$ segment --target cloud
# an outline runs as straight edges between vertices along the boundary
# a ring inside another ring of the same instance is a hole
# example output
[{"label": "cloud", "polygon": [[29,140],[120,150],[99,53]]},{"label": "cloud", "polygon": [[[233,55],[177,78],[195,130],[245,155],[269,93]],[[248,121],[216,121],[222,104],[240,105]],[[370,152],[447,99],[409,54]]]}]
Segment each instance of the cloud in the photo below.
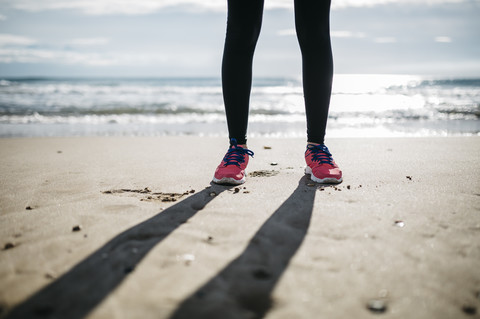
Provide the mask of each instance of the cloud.
[{"label": "cloud", "polygon": [[90,46],[105,45],[109,43],[111,41],[107,38],[100,37],[97,37],[93,38],[78,38],[72,40],[68,43],[74,46]]},{"label": "cloud", "polygon": [[331,31],[331,36],[335,38],[364,38],[366,37],[365,33],[361,32],[356,32],[340,30],[338,31]]},{"label": "cloud", "polygon": [[379,5],[394,4],[400,4],[404,5],[408,4],[413,5],[434,5],[446,3],[455,3],[470,2],[467,0],[337,0],[332,2],[332,8],[336,9],[336,8],[359,7],[370,7]]},{"label": "cloud", "polygon": [[[50,62],[66,64],[104,65],[110,65],[133,59],[112,55],[108,56],[103,54],[86,52],[76,52],[68,50],[45,48],[45,44],[31,38],[17,35],[7,34],[0,34],[0,63],[7,63],[17,62],[22,63],[41,63]],[[74,39],[68,42],[68,44],[78,46],[87,46],[104,45],[110,41],[106,38],[98,38],[84,38]]]},{"label": "cloud", "polygon": [[[187,10],[203,10],[222,11],[226,10],[226,0],[138,0],[134,1],[130,0],[32,0],[0,0],[0,4],[16,9],[28,11],[39,11],[69,9],[74,10],[78,10],[86,14],[93,15],[109,15],[113,14],[136,15],[152,13],[170,7],[181,7]],[[423,4],[432,5],[444,3],[456,3],[467,2],[470,0],[337,0],[332,2],[332,9],[352,7],[359,7],[383,5],[388,4],[410,4],[421,5]],[[293,8],[293,0],[269,0],[265,2],[265,9]]]},{"label": "cloud", "polygon": [[80,52],[60,50],[15,48],[0,48],[0,63],[51,63],[69,65],[103,66],[122,65],[134,65],[139,66],[144,65],[148,65],[152,63],[167,63],[168,59],[157,54],[109,53]]},{"label": "cloud", "polygon": [[277,31],[277,35],[280,36],[292,36],[296,35],[296,30],[294,29],[285,29]]},{"label": "cloud", "polygon": [[0,49],[0,62],[5,63],[50,63],[75,64],[100,65],[109,65],[114,64],[115,60],[102,58],[97,54],[89,54],[73,52],[42,49]]},{"label": "cloud", "polygon": [[[338,31],[331,31],[331,37],[336,38],[365,38],[366,34],[362,32],[357,32],[341,30],[336,30]],[[281,36],[292,36],[296,35],[296,33],[295,29],[284,29],[277,31],[276,35]]]},{"label": "cloud", "polygon": [[53,10],[78,10],[89,15],[109,15],[113,14],[134,15],[146,14],[155,12],[165,8],[177,6],[195,7],[216,10],[226,8],[224,1],[214,0],[138,0],[134,1],[128,0],[44,0],[40,1],[36,0],[3,0],[2,2],[13,8],[21,10],[35,12]]},{"label": "cloud", "polygon": [[0,14],[0,21],[3,21],[7,19],[8,18],[4,15]]},{"label": "cloud", "polygon": [[33,39],[28,37],[20,36],[9,34],[0,34],[0,47],[11,46],[26,46],[31,45],[36,43],[37,41]]},{"label": "cloud", "polygon": [[445,36],[438,36],[434,38],[434,41],[440,43],[451,43],[452,41],[451,37]]},{"label": "cloud", "polygon": [[383,44],[396,43],[397,41],[398,40],[394,37],[377,37],[372,40],[376,43]]}]

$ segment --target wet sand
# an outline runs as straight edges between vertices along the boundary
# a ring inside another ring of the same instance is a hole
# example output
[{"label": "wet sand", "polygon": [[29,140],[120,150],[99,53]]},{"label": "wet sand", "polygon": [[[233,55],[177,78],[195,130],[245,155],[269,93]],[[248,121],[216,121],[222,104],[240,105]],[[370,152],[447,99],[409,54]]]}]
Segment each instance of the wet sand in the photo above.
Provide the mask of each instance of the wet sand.
[{"label": "wet sand", "polygon": [[364,139],[330,139],[327,144],[344,173],[344,182],[336,186],[319,186],[303,175],[304,140],[300,139],[250,139],[249,146],[256,154],[250,162],[248,183],[238,187],[211,185],[212,173],[226,150],[225,139],[193,137],[160,137],[156,138],[64,138],[0,139],[0,317],[17,318],[373,318],[379,315],[386,318],[479,318],[480,303],[480,137]]}]

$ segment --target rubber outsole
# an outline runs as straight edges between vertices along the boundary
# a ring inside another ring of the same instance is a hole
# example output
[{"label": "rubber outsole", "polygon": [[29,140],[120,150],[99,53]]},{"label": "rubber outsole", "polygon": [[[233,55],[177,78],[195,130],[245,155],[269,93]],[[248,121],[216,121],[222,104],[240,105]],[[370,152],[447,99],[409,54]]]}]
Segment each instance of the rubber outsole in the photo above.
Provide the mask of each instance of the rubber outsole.
[{"label": "rubber outsole", "polygon": [[322,179],[315,177],[310,167],[308,166],[306,166],[305,170],[305,174],[309,174],[312,181],[317,182],[315,183],[330,184],[338,184],[342,182],[343,180],[342,176],[340,179],[332,178],[326,178]]}]

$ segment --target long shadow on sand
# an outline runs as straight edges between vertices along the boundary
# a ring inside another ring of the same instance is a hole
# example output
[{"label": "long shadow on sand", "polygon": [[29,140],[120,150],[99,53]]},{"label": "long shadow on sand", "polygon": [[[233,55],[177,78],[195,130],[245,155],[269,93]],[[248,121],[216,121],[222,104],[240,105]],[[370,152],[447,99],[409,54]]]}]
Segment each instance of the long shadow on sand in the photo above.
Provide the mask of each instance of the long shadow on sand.
[{"label": "long shadow on sand", "polygon": [[316,187],[307,186],[309,179],[304,176],[300,181],[298,187],[292,194],[261,227],[251,240],[244,252],[221,271],[217,275],[182,302],[170,319],[207,319],[218,318],[227,319],[262,318],[272,306],[271,294],[275,286],[304,239],[310,223],[316,191]]},{"label": "long shadow on sand", "polygon": [[93,309],[128,276],[151,249],[164,239],[182,224],[201,210],[215,197],[209,195],[214,191],[217,195],[230,188],[212,184],[210,188],[201,191],[172,206],[153,217],[121,233],[58,279],[35,294],[12,310],[5,318],[67,318],[72,319],[83,318]]}]

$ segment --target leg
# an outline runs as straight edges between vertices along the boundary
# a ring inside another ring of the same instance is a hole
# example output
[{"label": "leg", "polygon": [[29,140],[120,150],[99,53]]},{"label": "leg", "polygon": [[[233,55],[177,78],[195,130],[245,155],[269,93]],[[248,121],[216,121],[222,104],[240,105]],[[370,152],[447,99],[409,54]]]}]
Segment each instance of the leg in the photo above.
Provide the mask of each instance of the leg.
[{"label": "leg", "polygon": [[311,175],[312,180],[319,183],[341,183],[343,179],[341,170],[333,159],[332,155],[324,143],[325,131],[328,117],[333,75],[333,61],[330,38],[329,22],[330,0],[295,0],[295,23],[299,42],[302,54],[303,80],[307,125],[308,143],[305,158],[307,165],[305,172]]},{"label": "leg", "polygon": [[307,133],[308,141],[314,143],[323,144],[324,140],[329,108],[332,85],[333,71],[333,60],[330,38],[329,17],[331,0],[295,0],[295,22],[298,39],[302,55],[303,81],[305,103],[307,122]]},{"label": "leg", "polygon": [[263,11],[263,0],[228,0],[228,9],[227,28],[222,67],[222,83],[225,108],[230,139],[235,138],[240,145],[246,144],[246,135],[248,123],[248,118],[250,94],[252,81],[252,66],[255,47],[257,42],[261,27]]}]

